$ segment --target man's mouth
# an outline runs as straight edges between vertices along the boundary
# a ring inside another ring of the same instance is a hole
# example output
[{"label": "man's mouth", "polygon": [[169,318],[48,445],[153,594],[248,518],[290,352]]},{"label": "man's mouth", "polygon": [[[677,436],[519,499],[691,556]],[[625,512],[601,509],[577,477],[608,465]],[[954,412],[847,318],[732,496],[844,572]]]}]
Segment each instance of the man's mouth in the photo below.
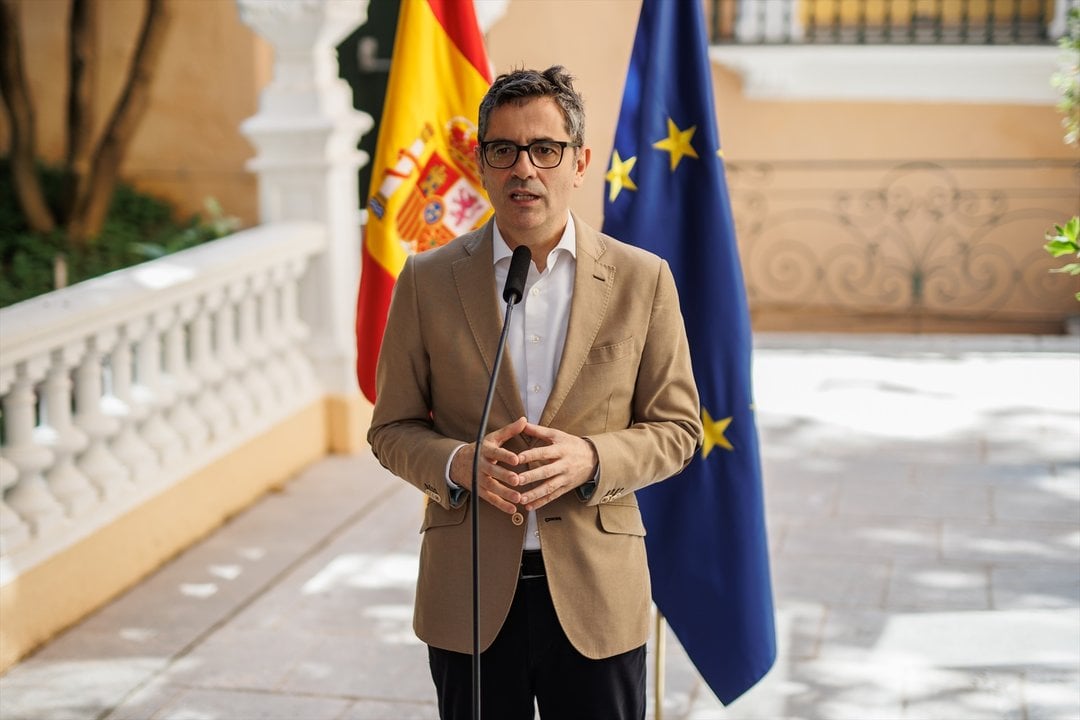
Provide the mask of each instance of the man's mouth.
[{"label": "man's mouth", "polygon": [[525,202],[539,199],[539,196],[528,192],[519,191],[510,193],[510,200],[517,202]]}]

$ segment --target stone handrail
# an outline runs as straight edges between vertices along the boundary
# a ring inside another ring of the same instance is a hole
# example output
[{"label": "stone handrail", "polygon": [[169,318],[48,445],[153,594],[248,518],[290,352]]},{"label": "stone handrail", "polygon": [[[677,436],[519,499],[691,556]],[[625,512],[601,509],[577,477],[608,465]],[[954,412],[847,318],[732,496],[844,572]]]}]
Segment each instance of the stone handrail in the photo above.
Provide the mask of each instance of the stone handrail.
[{"label": "stone handrail", "polygon": [[302,346],[309,329],[300,312],[300,285],[310,261],[326,250],[325,226],[315,223],[281,223],[262,226],[11,306],[0,312],[0,586],[106,524],[317,399],[322,391]]}]

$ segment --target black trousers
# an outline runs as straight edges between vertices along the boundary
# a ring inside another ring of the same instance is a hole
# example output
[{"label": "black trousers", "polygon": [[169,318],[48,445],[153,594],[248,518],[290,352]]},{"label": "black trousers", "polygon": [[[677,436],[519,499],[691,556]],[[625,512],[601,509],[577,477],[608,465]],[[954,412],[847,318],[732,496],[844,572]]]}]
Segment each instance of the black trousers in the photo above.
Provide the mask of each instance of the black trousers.
[{"label": "black trousers", "polygon": [[[481,720],[530,720],[534,718],[534,699],[543,720],[644,720],[646,711],[646,646],[609,658],[594,661],[582,655],[570,644],[557,619],[545,577],[519,580],[514,600],[505,624],[491,646],[481,654]],[[472,716],[472,655],[453,652],[429,646],[429,661],[438,696],[440,719],[445,720],[469,720]]]}]

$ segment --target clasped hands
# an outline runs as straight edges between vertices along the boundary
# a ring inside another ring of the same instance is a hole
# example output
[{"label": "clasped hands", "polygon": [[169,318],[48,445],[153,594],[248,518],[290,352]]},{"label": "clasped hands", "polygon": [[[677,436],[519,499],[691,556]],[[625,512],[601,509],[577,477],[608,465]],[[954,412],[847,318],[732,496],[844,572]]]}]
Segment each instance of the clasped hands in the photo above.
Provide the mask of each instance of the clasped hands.
[{"label": "clasped hands", "polygon": [[[528,511],[536,510],[594,478],[598,461],[595,447],[583,438],[550,428],[530,423],[523,417],[484,436],[478,470],[479,497],[503,512],[513,515],[521,505]],[[472,492],[472,469],[476,445],[471,444],[460,448],[451,462],[450,479],[460,486]],[[518,454],[504,448],[506,442],[519,434],[533,437],[543,442]],[[536,465],[525,472],[515,472],[512,468],[530,464]]]}]

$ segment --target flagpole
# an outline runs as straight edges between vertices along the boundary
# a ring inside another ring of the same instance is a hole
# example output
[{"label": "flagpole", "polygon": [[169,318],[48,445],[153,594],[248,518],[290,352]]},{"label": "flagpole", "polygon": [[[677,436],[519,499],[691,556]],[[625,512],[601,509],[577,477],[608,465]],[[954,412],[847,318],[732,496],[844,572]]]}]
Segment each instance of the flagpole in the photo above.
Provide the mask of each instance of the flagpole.
[{"label": "flagpole", "polygon": [[666,640],[666,626],[664,617],[657,607],[655,629],[656,633],[655,640],[654,706],[654,720],[663,720],[663,708],[665,688]]}]

